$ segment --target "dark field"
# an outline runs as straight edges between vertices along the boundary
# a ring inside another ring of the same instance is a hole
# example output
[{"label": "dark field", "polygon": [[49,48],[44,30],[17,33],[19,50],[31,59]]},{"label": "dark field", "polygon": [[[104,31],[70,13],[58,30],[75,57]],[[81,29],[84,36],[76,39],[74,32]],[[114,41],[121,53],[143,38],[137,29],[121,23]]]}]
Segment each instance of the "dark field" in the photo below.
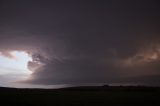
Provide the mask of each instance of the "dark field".
[{"label": "dark field", "polygon": [[7,106],[5,105],[14,106],[121,106],[125,105],[130,106],[144,106],[148,105],[153,106],[157,105],[160,106],[160,88],[156,87],[135,87],[131,86],[125,87],[120,86],[112,87],[104,86],[102,87],[75,87],[60,89],[22,89],[4,88],[0,88],[0,106]]}]

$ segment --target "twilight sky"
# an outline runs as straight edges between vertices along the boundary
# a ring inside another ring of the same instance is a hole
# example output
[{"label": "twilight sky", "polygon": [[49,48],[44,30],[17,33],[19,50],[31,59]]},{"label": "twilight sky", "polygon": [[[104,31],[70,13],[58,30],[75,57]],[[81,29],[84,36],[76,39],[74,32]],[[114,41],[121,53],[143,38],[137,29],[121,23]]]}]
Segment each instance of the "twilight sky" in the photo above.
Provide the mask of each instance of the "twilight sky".
[{"label": "twilight sky", "polygon": [[140,84],[160,86],[160,5],[159,0],[90,0],[0,0],[0,86],[23,87],[41,87],[55,85],[72,85],[95,84],[107,83],[108,84]]}]

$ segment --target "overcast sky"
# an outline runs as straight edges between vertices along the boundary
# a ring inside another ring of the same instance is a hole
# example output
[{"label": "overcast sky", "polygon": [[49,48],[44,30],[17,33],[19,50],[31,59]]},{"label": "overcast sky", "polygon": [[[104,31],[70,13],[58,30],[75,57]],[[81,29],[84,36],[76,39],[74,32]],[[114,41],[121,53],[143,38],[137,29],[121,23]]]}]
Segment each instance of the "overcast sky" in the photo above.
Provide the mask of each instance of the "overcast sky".
[{"label": "overcast sky", "polygon": [[[160,4],[159,0],[85,0],[0,0],[0,52],[6,56],[12,51],[25,51],[34,59],[26,64],[28,68],[32,73],[28,78],[28,79],[20,81],[22,83],[35,85],[73,85],[103,83],[111,84],[115,83],[124,84],[143,84],[160,86],[160,11]],[[6,85],[5,81],[10,81],[14,77],[11,75],[2,75],[0,85]],[[0,66],[0,74],[3,70]],[[40,63],[43,66],[39,67]]]}]

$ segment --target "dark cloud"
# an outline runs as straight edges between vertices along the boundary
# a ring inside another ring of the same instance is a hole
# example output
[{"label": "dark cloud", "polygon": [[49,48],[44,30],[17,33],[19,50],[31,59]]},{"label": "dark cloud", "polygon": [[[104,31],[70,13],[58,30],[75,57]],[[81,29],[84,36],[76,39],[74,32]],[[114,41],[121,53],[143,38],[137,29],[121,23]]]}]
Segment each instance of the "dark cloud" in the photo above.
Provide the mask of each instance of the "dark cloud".
[{"label": "dark cloud", "polygon": [[[119,1],[120,0],[97,1],[64,1],[39,1],[31,0],[25,1],[15,0],[17,1],[1,0],[0,11],[1,15],[0,20],[0,51],[5,52],[8,50],[24,50],[30,52],[33,58],[33,61],[28,63],[28,67],[33,71],[32,77],[26,82],[38,84],[66,84],[89,83],[109,83],[119,81],[125,77],[136,75],[144,76],[146,68],[152,71],[156,70],[155,74],[160,75],[158,64],[154,62],[150,62],[154,64],[150,66],[148,62],[142,61],[143,64],[138,62],[145,59],[144,53],[141,52],[152,48],[151,45],[159,45],[159,27],[160,23],[159,2],[158,0],[133,0],[129,1],[125,0]],[[134,65],[126,68],[125,65],[128,65],[127,61],[131,61]],[[138,66],[132,62],[134,61],[138,63],[145,66]],[[37,62],[44,65],[37,68]],[[139,56],[139,54],[143,54],[143,56]],[[155,61],[159,62],[159,58]]]},{"label": "dark cloud", "polygon": [[66,59],[61,62],[62,61],[55,62],[51,62],[45,65],[41,68],[35,71],[33,74],[31,81],[32,83],[36,83],[53,84],[70,84],[87,83],[93,83],[108,82],[107,79],[114,79],[114,76],[116,76],[116,73],[112,70],[110,69],[114,69],[114,67],[109,65],[110,64],[103,65],[105,64],[101,64],[100,60],[95,58],[95,59],[92,58],[88,59],[84,58],[86,59]]}]

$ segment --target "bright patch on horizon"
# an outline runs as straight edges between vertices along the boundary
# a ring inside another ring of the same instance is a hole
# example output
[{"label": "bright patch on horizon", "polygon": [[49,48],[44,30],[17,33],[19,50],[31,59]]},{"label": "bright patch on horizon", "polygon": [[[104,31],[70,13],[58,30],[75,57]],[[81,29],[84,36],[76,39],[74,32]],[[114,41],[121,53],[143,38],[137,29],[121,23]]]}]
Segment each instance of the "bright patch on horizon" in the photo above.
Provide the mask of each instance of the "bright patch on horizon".
[{"label": "bright patch on horizon", "polygon": [[11,57],[3,55],[3,53],[0,54],[0,75],[3,75],[4,77],[7,76],[16,76],[15,80],[16,79],[23,79],[27,77],[32,73],[28,68],[28,62],[33,60],[32,59],[32,58],[27,52],[23,51],[11,51],[7,53],[11,56]]}]

